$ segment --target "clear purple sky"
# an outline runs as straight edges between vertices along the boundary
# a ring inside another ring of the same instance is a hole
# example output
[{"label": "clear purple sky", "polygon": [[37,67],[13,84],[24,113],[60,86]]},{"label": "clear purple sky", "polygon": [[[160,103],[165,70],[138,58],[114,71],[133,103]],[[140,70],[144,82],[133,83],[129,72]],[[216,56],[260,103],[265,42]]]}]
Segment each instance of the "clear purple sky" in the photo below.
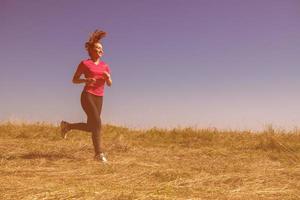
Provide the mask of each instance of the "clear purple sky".
[{"label": "clear purple sky", "polygon": [[125,0],[90,1],[78,0],[25,0],[0,0],[0,116],[0,120],[14,120],[58,122],[62,119],[75,122],[85,120],[85,116],[80,106],[80,94],[83,86],[71,84],[71,78],[80,60],[85,59],[87,55],[83,47],[89,33],[98,28],[108,31],[108,35],[103,41],[106,55],[102,58],[110,65],[114,82],[112,88],[107,88],[102,116],[103,122],[137,128],[161,127],[170,128],[179,126],[210,127],[240,129],[259,129],[272,122],[273,126],[289,129],[300,125],[300,0],[294,0]]}]

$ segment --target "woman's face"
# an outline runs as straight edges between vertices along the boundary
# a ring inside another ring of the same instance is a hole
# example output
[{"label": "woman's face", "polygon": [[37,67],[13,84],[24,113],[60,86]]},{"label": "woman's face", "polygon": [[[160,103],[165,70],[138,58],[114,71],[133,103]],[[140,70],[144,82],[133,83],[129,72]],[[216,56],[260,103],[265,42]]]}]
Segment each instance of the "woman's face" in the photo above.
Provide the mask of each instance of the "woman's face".
[{"label": "woman's face", "polygon": [[99,43],[95,43],[93,46],[93,47],[90,48],[89,51],[90,56],[93,57],[97,58],[102,57],[104,52],[103,50],[103,46]]}]

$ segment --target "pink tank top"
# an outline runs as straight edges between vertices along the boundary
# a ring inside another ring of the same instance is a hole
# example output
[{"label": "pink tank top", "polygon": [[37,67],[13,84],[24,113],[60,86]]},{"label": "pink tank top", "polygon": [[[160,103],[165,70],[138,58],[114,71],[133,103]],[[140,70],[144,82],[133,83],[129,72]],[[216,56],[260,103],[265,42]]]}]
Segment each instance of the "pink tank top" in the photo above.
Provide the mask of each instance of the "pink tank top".
[{"label": "pink tank top", "polygon": [[96,65],[91,59],[87,59],[82,61],[81,62],[78,66],[76,71],[76,75],[79,75],[84,74],[85,78],[95,78],[96,80],[96,82],[91,85],[87,86],[87,84],[84,88],[84,91],[88,92],[97,96],[104,96],[104,91],[105,81],[103,78],[103,72],[105,71],[109,73],[110,75],[110,69],[108,65],[103,61],[100,60],[99,64]]}]

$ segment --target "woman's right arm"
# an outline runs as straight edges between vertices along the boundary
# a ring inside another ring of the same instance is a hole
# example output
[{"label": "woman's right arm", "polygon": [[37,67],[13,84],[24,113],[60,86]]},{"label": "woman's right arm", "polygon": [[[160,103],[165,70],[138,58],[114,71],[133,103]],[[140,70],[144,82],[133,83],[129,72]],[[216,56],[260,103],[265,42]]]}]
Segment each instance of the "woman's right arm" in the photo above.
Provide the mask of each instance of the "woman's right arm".
[{"label": "woman's right arm", "polygon": [[94,83],[95,81],[96,83],[96,79],[94,78],[80,78],[80,77],[83,73],[84,69],[84,65],[82,61],[78,66],[76,71],[73,76],[72,82],[75,84],[85,83],[86,85],[90,85]]},{"label": "woman's right arm", "polygon": [[74,75],[73,79],[72,80],[73,83],[75,84],[86,83],[87,82],[86,79],[79,78],[81,77],[79,75],[79,77]]},{"label": "woman's right arm", "polygon": [[84,69],[83,62],[81,62],[78,66],[76,71],[75,72],[73,76],[72,82],[75,84],[85,83],[88,81],[85,79],[80,78],[80,77],[83,73],[83,67]]}]

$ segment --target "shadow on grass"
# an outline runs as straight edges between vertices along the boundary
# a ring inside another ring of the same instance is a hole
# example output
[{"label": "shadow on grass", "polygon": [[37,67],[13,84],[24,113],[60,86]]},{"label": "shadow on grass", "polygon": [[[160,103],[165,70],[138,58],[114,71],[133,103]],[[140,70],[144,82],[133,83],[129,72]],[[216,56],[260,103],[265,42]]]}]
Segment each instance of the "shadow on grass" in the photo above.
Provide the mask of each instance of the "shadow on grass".
[{"label": "shadow on grass", "polygon": [[77,159],[77,158],[71,155],[62,153],[52,153],[36,152],[32,152],[30,153],[24,154],[20,156],[19,157],[19,158],[24,159],[40,159],[44,158],[43,159],[51,160],[68,159]]}]

